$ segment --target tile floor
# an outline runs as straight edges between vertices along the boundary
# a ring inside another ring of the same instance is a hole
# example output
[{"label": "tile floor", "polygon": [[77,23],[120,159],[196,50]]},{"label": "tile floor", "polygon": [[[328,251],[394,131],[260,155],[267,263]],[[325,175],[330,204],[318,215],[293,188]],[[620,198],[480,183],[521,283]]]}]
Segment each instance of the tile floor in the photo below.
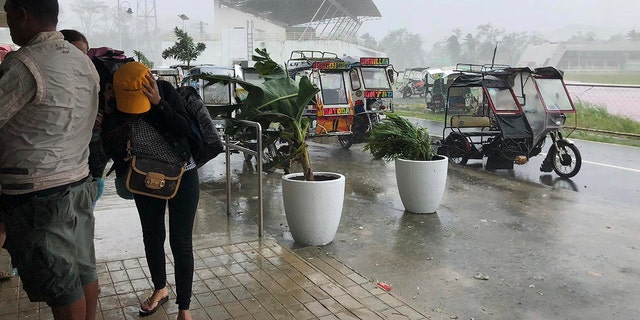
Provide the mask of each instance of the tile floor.
[{"label": "tile floor", "polygon": [[[379,288],[375,282],[364,277],[317,247],[308,247],[293,251],[282,246],[270,238],[219,246],[195,249],[195,270],[191,308],[193,319],[402,319],[425,319],[429,318],[392,294]],[[151,293],[151,282],[145,259],[139,257],[123,260],[100,262],[98,266],[100,288],[98,319],[138,319],[139,302]],[[49,310],[44,303],[31,303],[19,286],[19,276],[0,283],[0,320],[33,319],[53,319]],[[170,292],[171,299],[155,314],[144,319],[175,319],[178,310],[175,304],[175,292]],[[170,288],[173,287],[173,269],[169,254],[167,269]],[[0,266],[4,267],[8,265],[7,253],[0,256]]]}]

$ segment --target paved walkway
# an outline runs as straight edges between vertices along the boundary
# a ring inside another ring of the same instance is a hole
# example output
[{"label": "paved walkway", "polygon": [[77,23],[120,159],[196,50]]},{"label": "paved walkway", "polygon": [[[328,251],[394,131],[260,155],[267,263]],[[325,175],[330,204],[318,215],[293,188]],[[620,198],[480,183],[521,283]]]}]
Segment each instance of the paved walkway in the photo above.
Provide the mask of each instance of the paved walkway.
[{"label": "paved walkway", "polygon": [[[191,309],[194,319],[424,319],[428,318],[392,294],[379,288],[374,280],[367,279],[317,247],[302,248],[294,252],[271,239],[263,239],[195,250],[195,271]],[[99,310],[98,319],[138,319],[139,302],[150,294],[151,281],[145,258],[138,257],[122,260],[99,262],[98,267],[100,287]],[[44,303],[31,303],[20,288],[19,276],[12,279],[0,283],[0,320],[31,319],[52,319],[52,315]],[[144,319],[175,319],[178,309],[174,303],[175,293],[171,292],[171,300],[155,314]],[[8,267],[8,253],[0,256],[0,268]],[[171,262],[167,267],[170,287],[173,287],[173,270]]]}]

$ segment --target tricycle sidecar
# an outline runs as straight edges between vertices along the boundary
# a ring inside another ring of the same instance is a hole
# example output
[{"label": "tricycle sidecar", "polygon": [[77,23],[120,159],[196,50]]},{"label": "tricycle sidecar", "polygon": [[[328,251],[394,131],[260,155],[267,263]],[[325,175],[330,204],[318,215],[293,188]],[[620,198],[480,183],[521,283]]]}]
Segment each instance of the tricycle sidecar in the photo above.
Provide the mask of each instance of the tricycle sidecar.
[{"label": "tricycle sidecar", "polygon": [[360,143],[365,141],[372,125],[378,122],[383,114],[387,112],[393,112],[393,96],[392,83],[393,67],[389,62],[389,58],[383,57],[339,57],[334,53],[317,51],[297,50],[292,52],[291,57],[287,62],[287,71],[294,80],[302,76],[308,76],[310,81],[320,89],[315,98],[307,108],[303,115],[311,120],[309,137],[332,136],[337,136],[342,147],[348,149],[355,143]]},{"label": "tricycle sidecar", "polygon": [[471,159],[486,159],[485,166],[487,170],[504,169],[513,169],[513,164],[525,164],[532,157],[541,153],[548,137],[551,144],[540,170],[544,172],[554,171],[563,178],[574,177],[581,167],[581,155],[574,143],[570,140],[564,138],[561,131],[565,126],[567,115],[576,112],[562,79],[562,74],[556,69],[548,67],[532,70],[528,68],[494,67],[464,65],[459,74],[449,87],[445,107],[445,125],[443,131],[443,137],[437,153],[447,155],[454,163],[465,164]]}]

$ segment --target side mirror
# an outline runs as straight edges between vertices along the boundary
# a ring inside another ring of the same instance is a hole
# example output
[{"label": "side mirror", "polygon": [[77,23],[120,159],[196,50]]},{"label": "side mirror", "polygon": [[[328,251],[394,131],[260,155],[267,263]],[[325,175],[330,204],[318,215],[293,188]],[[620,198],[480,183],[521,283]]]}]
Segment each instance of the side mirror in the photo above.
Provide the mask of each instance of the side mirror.
[{"label": "side mirror", "polygon": [[394,71],[391,69],[387,69],[387,73],[390,81],[391,83],[395,83],[394,75]]},{"label": "side mirror", "polygon": [[523,92],[522,97],[517,97],[518,101],[519,102],[521,106],[525,106],[526,104],[526,93],[525,95]]}]

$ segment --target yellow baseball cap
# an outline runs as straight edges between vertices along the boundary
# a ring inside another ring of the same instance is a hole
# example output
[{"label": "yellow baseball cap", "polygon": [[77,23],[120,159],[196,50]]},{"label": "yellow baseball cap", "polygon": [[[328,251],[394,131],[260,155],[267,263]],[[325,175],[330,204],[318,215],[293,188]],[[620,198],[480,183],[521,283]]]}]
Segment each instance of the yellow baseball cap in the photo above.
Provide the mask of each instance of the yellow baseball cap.
[{"label": "yellow baseball cap", "polygon": [[143,94],[143,83],[147,83],[146,74],[150,71],[143,63],[135,62],[129,62],[121,66],[115,73],[113,77],[113,87],[115,94],[117,108],[122,112],[132,114],[139,114],[144,113],[150,110],[151,106],[149,99]]}]

